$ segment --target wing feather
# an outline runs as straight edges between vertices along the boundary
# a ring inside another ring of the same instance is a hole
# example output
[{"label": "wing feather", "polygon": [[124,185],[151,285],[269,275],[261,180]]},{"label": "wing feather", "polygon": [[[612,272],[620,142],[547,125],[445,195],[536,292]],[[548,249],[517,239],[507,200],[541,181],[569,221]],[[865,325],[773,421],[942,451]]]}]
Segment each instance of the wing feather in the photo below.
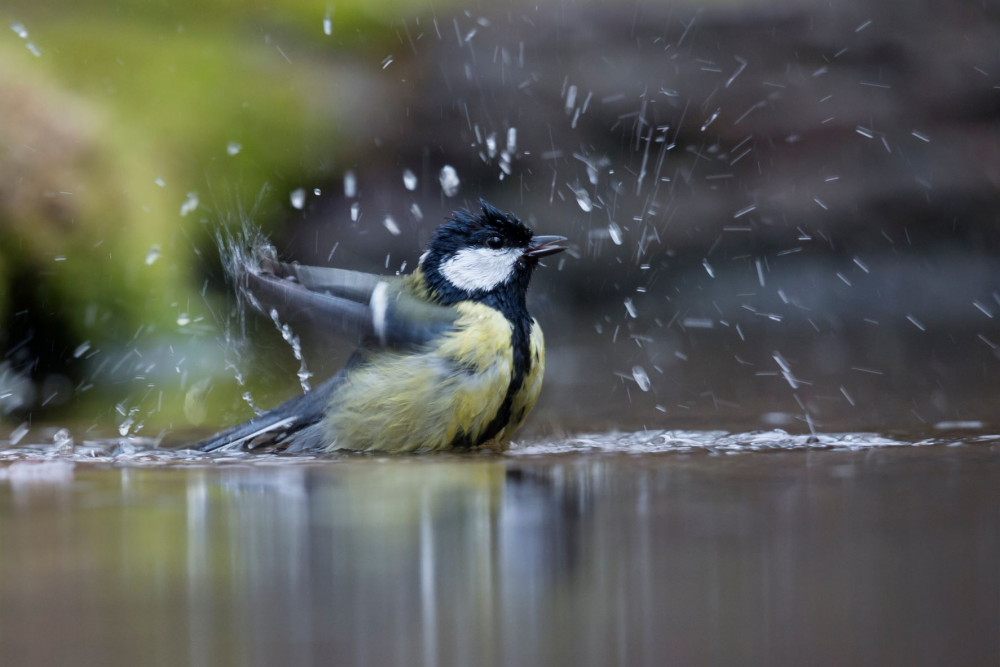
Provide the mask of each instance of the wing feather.
[{"label": "wing feather", "polygon": [[429,302],[408,292],[399,279],[339,269],[262,261],[259,271],[247,270],[241,283],[250,300],[265,313],[274,307],[282,319],[300,320],[344,336],[359,338],[369,345],[395,348],[421,346],[453,328],[458,315],[454,309]]}]

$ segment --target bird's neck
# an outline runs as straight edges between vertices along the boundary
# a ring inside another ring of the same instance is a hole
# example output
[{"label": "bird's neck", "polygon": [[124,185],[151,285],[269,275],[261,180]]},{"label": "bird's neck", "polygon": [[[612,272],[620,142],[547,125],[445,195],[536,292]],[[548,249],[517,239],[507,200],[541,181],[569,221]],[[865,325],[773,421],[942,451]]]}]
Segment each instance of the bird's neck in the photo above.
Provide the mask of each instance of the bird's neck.
[{"label": "bird's neck", "polygon": [[473,300],[498,310],[515,328],[530,329],[531,318],[526,306],[525,290],[507,289],[500,289],[478,296]]},{"label": "bird's neck", "polygon": [[445,305],[449,305],[465,301],[472,301],[497,309],[516,328],[530,329],[531,319],[526,306],[526,293],[531,274],[531,270],[516,273],[510,281],[489,292],[468,292],[455,287],[433,268],[419,267],[406,278],[406,284],[418,297]]}]

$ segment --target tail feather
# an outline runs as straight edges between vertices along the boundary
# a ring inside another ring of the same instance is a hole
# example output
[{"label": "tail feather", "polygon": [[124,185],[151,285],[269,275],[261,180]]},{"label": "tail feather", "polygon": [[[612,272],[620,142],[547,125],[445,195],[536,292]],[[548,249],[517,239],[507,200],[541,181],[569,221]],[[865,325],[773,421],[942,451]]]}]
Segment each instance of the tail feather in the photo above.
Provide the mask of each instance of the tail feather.
[{"label": "tail feather", "polygon": [[[206,452],[225,450],[259,450],[263,448],[285,449],[293,440],[297,451],[322,448],[322,430],[310,427],[317,425],[322,419],[329,403],[330,396],[343,379],[340,373],[313,390],[290,400],[248,421],[225,430],[200,443],[195,449]],[[310,442],[301,442],[305,438]]]}]

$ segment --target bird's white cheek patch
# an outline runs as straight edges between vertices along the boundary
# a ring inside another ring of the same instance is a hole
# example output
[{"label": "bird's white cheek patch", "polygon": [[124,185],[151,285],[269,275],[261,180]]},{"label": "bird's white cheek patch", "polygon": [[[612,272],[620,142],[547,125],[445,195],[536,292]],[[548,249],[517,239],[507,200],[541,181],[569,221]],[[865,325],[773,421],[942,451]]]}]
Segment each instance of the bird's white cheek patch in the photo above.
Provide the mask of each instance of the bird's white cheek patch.
[{"label": "bird's white cheek patch", "polygon": [[441,264],[440,269],[442,275],[455,286],[466,291],[490,291],[508,281],[512,276],[515,264],[524,252],[520,249],[512,248],[495,250],[487,248],[471,248],[461,250]]}]

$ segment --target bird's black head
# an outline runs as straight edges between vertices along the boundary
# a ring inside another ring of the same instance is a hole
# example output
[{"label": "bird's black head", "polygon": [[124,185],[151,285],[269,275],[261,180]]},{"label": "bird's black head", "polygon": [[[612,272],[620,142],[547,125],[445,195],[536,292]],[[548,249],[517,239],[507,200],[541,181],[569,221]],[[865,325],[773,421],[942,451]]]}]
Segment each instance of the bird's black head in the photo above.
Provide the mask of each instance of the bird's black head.
[{"label": "bird's black head", "polygon": [[467,300],[491,302],[498,300],[523,303],[532,271],[540,257],[565,249],[552,244],[565,238],[537,236],[514,215],[504,212],[481,200],[479,212],[459,211],[437,229],[420,264],[428,286],[434,297],[444,304]]}]

